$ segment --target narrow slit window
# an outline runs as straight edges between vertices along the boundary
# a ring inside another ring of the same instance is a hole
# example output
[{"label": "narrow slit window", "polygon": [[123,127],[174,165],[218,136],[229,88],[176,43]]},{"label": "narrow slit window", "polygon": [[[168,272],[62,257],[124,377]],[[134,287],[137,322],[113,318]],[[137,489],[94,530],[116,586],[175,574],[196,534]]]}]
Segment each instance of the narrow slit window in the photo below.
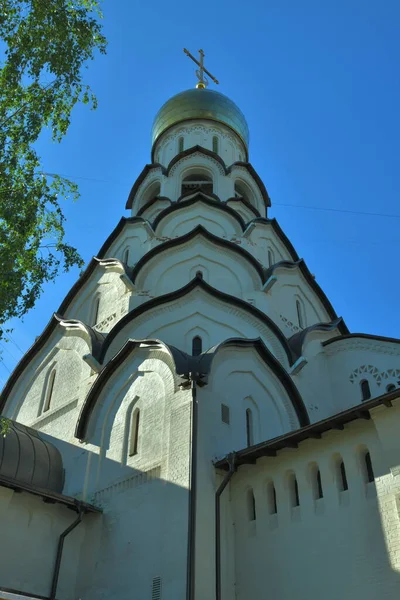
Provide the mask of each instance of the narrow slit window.
[{"label": "narrow slit window", "polygon": [[222,403],[221,406],[221,419],[223,423],[228,424],[230,423],[230,411],[229,406],[226,405]]},{"label": "narrow slit window", "polygon": [[267,488],[267,503],[269,514],[277,514],[277,505],[276,490],[274,485],[272,481],[268,483]]},{"label": "narrow slit window", "polygon": [[249,409],[246,409],[246,439],[247,447],[251,447],[254,443],[253,426],[253,417],[251,409],[247,408]]},{"label": "narrow slit window", "polygon": [[248,513],[249,522],[250,521],[255,521],[256,519],[256,510],[255,499],[253,489],[249,489],[247,493]]},{"label": "narrow slit window", "polygon": [[323,491],[321,478],[321,474],[319,469],[318,468],[316,475],[316,498],[319,499],[323,498]]},{"label": "narrow slit window", "polygon": [[196,273],[196,277],[200,279],[203,279],[203,272],[201,271],[197,271]]},{"label": "narrow slit window", "polygon": [[130,441],[129,446],[129,456],[133,456],[138,454],[139,431],[140,417],[140,410],[136,408],[132,414],[131,425]]},{"label": "narrow slit window", "polygon": [[296,302],[296,306],[298,325],[301,328],[305,327],[304,326],[304,322],[302,308],[300,301],[297,298]]},{"label": "narrow slit window", "polygon": [[195,336],[192,341],[192,356],[199,356],[202,352],[202,340],[200,336]]},{"label": "narrow slit window", "polygon": [[128,264],[129,258],[129,247],[125,249],[123,257],[123,262],[126,264]]},{"label": "narrow slit window", "polygon": [[52,395],[53,397],[54,386],[56,374],[56,370],[54,368],[50,374],[46,391],[45,401],[43,407],[43,412],[45,412],[49,410],[51,405]]},{"label": "narrow slit window", "polygon": [[274,263],[274,259],[272,251],[269,249],[267,254],[268,256],[268,266],[271,267]]},{"label": "narrow slit window", "polygon": [[184,151],[184,137],[182,136],[181,135],[178,139],[178,152],[180,153]]},{"label": "narrow slit window", "polygon": [[299,493],[297,480],[294,474],[293,473],[290,477],[289,483],[290,491],[291,505],[292,507],[296,507],[300,505]]},{"label": "narrow slit window", "polygon": [[364,456],[365,469],[365,473],[366,483],[370,483],[374,482],[374,473],[372,465],[371,457],[369,452],[366,452]]},{"label": "narrow slit window", "polygon": [[339,479],[340,491],[344,491],[348,490],[348,485],[346,471],[345,466],[343,460],[341,460],[339,465],[339,469],[340,477]]},{"label": "narrow slit window", "polygon": [[95,298],[94,302],[93,311],[92,324],[95,325],[97,324],[99,316],[100,302],[100,298],[99,296]]},{"label": "narrow slit window", "polygon": [[219,141],[217,136],[213,136],[212,140],[212,144],[213,152],[217,154],[218,154],[219,148]]},{"label": "narrow slit window", "polygon": [[362,398],[362,402],[371,398],[371,393],[369,383],[367,380],[362,380],[360,383]]}]

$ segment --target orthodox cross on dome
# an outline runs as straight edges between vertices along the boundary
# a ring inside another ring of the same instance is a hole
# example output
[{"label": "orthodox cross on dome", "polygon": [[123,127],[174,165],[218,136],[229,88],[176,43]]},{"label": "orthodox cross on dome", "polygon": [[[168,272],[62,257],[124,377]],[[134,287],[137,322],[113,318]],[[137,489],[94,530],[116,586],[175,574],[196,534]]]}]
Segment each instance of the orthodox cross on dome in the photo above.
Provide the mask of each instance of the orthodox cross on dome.
[{"label": "orthodox cross on dome", "polygon": [[196,85],[196,88],[204,89],[208,86],[208,81],[204,74],[205,73],[215,82],[213,83],[219,84],[219,82],[204,66],[204,57],[205,55],[202,49],[199,50],[200,58],[200,62],[184,47],[184,53],[197,64],[200,68],[195,71],[199,81]]}]

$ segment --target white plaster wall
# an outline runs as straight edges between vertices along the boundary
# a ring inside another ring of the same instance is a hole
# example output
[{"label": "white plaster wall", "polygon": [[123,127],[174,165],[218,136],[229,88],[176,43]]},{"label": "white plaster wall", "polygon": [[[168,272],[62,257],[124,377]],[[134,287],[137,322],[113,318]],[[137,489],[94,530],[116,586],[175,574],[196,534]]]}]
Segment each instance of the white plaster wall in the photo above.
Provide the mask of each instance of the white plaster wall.
[{"label": "white plaster wall", "polygon": [[[27,493],[17,493],[5,487],[0,487],[0,512],[2,545],[0,565],[0,575],[1,587],[13,589],[30,594],[48,596],[50,592],[54,564],[60,535],[76,518],[76,513],[59,504],[44,503],[41,498]],[[75,600],[77,578],[80,566],[80,557],[85,545],[85,537],[88,525],[84,522],[66,538],[65,543],[57,596],[61,600]]]},{"label": "white plaster wall", "polygon": [[[239,599],[255,598],[262,590],[283,600],[295,596],[301,600],[316,598],[352,600],[360,597],[370,600],[384,597],[393,600],[399,596],[400,584],[398,568],[398,534],[396,544],[389,532],[388,521],[394,521],[397,533],[399,516],[395,500],[399,490],[383,453],[373,422],[357,421],[343,431],[324,434],[322,439],[302,443],[298,449],[281,451],[276,458],[267,458],[257,461],[257,465],[242,466],[232,480],[230,494],[234,516],[234,559],[236,566],[236,594]],[[369,449],[375,474],[378,494],[374,483],[365,483],[359,452],[361,448]],[[286,477],[289,471],[296,473],[299,488],[300,506],[291,509]],[[309,466],[314,462],[320,467],[324,497],[318,500],[314,498]],[[338,486],[334,459],[341,455],[346,467],[349,490],[340,492]],[[276,489],[278,514],[269,514],[266,487],[267,481],[273,481]],[[249,521],[245,495],[250,487],[254,490],[256,509],[256,521]],[[399,420],[399,412],[390,415]],[[231,597],[226,593],[223,598]]]},{"label": "white plaster wall", "polygon": [[[283,434],[298,427],[297,416],[285,390],[278,378],[262,360],[254,349],[221,348],[214,359],[207,386],[198,389],[197,393],[199,410],[198,473],[197,529],[196,538],[197,574],[196,587],[198,600],[205,600],[213,596],[215,565],[214,543],[215,535],[215,520],[214,515],[215,491],[222,478],[217,478],[212,462],[216,457],[220,458],[232,451],[247,447],[246,430],[246,409],[251,408],[253,419],[253,430],[254,444]],[[225,570],[230,562],[228,549],[233,540],[226,537],[231,531],[231,521],[223,517],[223,531],[222,546],[224,553],[222,560]],[[221,416],[221,403],[229,407],[229,425],[223,422]],[[223,502],[224,510],[229,509]]]},{"label": "white plaster wall", "polygon": [[219,144],[219,149],[218,153],[224,161],[227,166],[237,161],[244,161],[246,156],[245,148],[240,138],[227,127],[221,124],[216,123],[193,121],[188,121],[183,124],[179,124],[172,127],[160,137],[155,146],[155,161],[166,167],[170,162],[179,152],[179,138],[184,137],[184,151],[196,145],[199,145],[213,152],[213,137],[217,136]]}]

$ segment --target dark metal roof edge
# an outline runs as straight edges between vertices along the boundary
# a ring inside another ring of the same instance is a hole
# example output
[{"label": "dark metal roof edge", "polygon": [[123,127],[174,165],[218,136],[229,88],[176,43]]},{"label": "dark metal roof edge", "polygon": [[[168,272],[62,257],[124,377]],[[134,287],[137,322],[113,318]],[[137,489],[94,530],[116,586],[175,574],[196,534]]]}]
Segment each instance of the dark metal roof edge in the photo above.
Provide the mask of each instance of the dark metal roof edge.
[{"label": "dark metal roof edge", "polygon": [[400,338],[394,338],[377,335],[364,333],[347,333],[330,339],[323,342],[322,343],[323,346],[326,346],[336,342],[348,339],[357,338],[367,339],[375,341],[380,341],[389,343],[393,343],[400,344]]},{"label": "dark metal roof edge", "polygon": [[80,509],[84,512],[101,513],[102,510],[90,504],[72,497],[62,494],[40,488],[0,475],[0,486],[7,487],[14,490],[27,492],[41,497],[48,502],[54,502],[63,504],[78,511]]},{"label": "dark metal roof edge", "polygon": [[[392,407],[392,401],[400,398],[400,389],[384,394],[378,397],[364,402],[332,416],[297,430],[292,431],[272,439],[239,451],[235,453],[236,461],[237,466],[254,463],[256,459],[265,456],[275,456],[277,451],[287,448],[306,440],[321,436],[321,434],[333,429],[342,429],[345,424],[358,419],[370,419],[369,411],[379,406],[384,405],[388,407]],[[214,462],[214,467],[228,470],[229,466],[228,455],[222,459]]]}]

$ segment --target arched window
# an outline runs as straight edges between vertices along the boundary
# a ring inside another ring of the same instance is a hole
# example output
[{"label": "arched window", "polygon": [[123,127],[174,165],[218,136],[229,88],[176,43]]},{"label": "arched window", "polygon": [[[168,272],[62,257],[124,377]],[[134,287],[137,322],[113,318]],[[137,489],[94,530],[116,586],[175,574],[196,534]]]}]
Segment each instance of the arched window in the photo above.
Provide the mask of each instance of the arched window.
[{"label": "arched window", "polygon": [[298,325],[300,328],[304,328],[305,323],[304,321],[303,312],[303,308],[299,299],[296,299],[296,307],[297,315]]},{"label": "arched window", "polygon": [[371,393],[369,383],[367,380],[362,380],[360,383],[361,392],[362,396],[362,402],[371,398]]},{"label": "arched window", "polygon": [[218,154],[219,148],[219,141],[217,136],[213,136],[212,141],[212,146],[213,152]]},{"label": "arched window", "polygon": [[271,249],[268,249],[267,255],[268,257],[268,266],[271,267],[274,263],[274,258],[273,253]]},{"label": "arched window", "polygon": [[129,247],[127,247],[124,252],[123,258],[123,262],[126,264],[128,264],[129,256]]},{"label": "arched window", "polygon": [[43,406],[43,412],[49,411],[50,407],[53,393],[56,374],[56,369],[53,369],[50,374],[46,390],[45,398]]},{"label": "arched window", "polygon": [[199,279],[203,279],[203,272],[201,271],[197,271],[196,273],[196,277],[201,278]]},{"label": "arched window", "polygon": [[207,194],[213,194],[213,183],[211,177],[208,176],[201,173],[188,176],[183,180],[182,185],[181,193],[182,195],[201,189],[199,190]]},{"label": "arched window", "polygon": [[253,196],[251,189],[244,181],[240,180],[236,180],[234,186],[235,197],[240,198],[242,198],[249,203],[254,204],[254,202],[252,202]]},{"label": "arched window", "polygon": [[289,490],[291,506],[296,507],[300,505],[299,493],[297,480],[295,475],[292,473],[289,477]]},{"label": "arched window", "polygon": [[338,482],[340,491],[344,491],[348,490],[348,485],[346,471],[344,463],[345,462],[341,459],[338,464]]},{"label": "arched window", "polygon": [[192,341],[192,356],[199,356],[202,352],[202,338],[199,336],[195,336]]},{"label": "arched window", "polygon": [[92,324],[93,326],[97,324],[99,316],[100,300],[100,296],[97,296],[94,300],[93,304],[92,315]]},{"label": "arched window", "polygon": [[249,521],[255,521],[256,519],[256,510],[254,493],[252,488],[249,488],[247,492],[247,505],[248,517]]},{"label": "arched window", "polygon": [[253,424],[253,417],[252,412],[250,408],[246,408],[246,439],[247,447],[251,447],[254,443]]},{"label": "arched window", "polygon": [[140,417],[140,411],[138,408],[133,411],[131,419],[131,425],[129,445],[129,456],[133,456],[138,454],[139,429]]},{"label": "arched window", "polygon": [[155,198],[160,195],[161,191],[161,185],[160,181],[156,180],[156,181],[151,182],[146,189],[143,194],[140,202],[140,206],[142,207]]},{"label": "arched window", "polygon": [[371,457],[369,451],[365,451],[362,457],[365,483],[369,483],[374,482],[374,473],[372,465]]},{"label": "arched window", "polygon": [[184,137],[182,136],[181,135],[178,139],[178,153],[179,153],[183,152],[184,148]]},{"label": "arched window", "polygon": [[392,392],[396,390],[396,386],[393,384],[388,384],[386,387],[386,392]]},{"label": "arched window", "polygon": [[269,514],[276,514],[277,512],[277,507],[276,492],[275,487],[272,481],[270,481],[267,485],[267,505]]}]

